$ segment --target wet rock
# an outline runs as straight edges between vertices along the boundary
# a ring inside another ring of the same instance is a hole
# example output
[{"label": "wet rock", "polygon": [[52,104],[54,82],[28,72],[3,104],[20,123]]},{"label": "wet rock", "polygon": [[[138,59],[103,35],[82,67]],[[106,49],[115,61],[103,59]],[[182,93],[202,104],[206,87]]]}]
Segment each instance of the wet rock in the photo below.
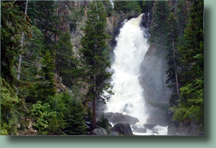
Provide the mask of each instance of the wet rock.
[{"label": "wet rock", "polygon": [[108,134],[104,128],[98,127],[96,128],[92,131],[93,136],[94,135],[103,136],[108,135]]},{"label": "wet rock", "polygon": [[118,132],[118,135],[133,135],[133,133],[129,124],[130,123],[124,122],[126,123],[118,123],[115,125],[114,126],[111,130],[113,132]]},{"label": "wet rock", "polygon": [[119,134],[119,133],[115,131],[110,131],[112,132],[108,135],[113,136],[118,136]]},{"label": "wet rock", "polygon": [[200,124],[194,121],[192,122],[191,122],[190,126],[190,130],[189,135],[202,135]]},{"label": "wet rock", "polygon": [[180,127],[179,125],[178,130],[176,134],[174,135],[188,135],[190,130],[191,129],[187,126],[183,126],[185,125],[182,123],[180,123]]},{"label": "wet rock", "polygon": [[108,112],[103,115],[109,120],[109,121],[113,123],[113,124],[126,122],[130,124],[131,125],[135,124],[140,121],[138,120],[139,119],[128,115],[123,115],[122,113],[118,113]]}]

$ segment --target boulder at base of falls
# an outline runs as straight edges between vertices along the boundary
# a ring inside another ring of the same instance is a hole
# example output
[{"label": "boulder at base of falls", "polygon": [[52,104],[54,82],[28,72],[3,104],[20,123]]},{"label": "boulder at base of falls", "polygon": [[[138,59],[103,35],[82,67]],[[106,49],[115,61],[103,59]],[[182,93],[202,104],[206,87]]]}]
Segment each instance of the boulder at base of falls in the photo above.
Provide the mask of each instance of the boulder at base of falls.
[{"label": "boulder at base of falls", "polygon": [[113,132],[118,132],[118,135],[133,135],[132,129],[131,128],[129,124],[130,123],[125,122],[123,123],[118,123],[115,125],[114,126],[111,130]]},{"label": "boulder at base of falls", "polygon": [[113,136],[118,136],[119,134],[119,133],[115,131],[110,131],[112,132],[108,135]]},{"label": "boulder at base of falls", "polygon": [[108,134],[104,128],[98,127],[96,128],[92,131],[92,135],[105,136],[109,135]]},{"label": "boulder at base of falls", "polygon": [[140,121],[138,120],[139,119],[128,115],[123,115],[122,113],[118,113],[108,112],[103,115],[109,120],[109,121],[113,123],[113,124],[126,122],[130,124],[131,125],[135,124]]}]

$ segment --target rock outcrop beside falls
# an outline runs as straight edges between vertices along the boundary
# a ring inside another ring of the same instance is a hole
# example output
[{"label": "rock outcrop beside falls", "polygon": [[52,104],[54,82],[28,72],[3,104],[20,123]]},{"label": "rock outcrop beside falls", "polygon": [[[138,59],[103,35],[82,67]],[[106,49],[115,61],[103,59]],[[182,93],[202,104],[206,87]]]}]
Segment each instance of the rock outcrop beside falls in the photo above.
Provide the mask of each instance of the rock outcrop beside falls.
[{"label": "rock outcrop beside falls", "polygon": [[125,122],[123,123],[119,123],[115,124],[112,128],[111,126],[109,127],[107,128],[109,129],[105,129],[101,127],[97,127],[92,131],[92,135],[101,136],[112,136],[127,135],[127,136],[129,135],[133,135],[133,132],[131,128],[129,123]]},{"label": "rock outcrop beside falls", "polygon": [[133,130],[132,132],[131,125],[133,125],[140,121],[136,118],[128,115],[123,115],[122,113],[118,113],[108,112],[106,113],[104,113],[105,120],[102,122],[106,122],[114,124],[113,125],[109,124],[106,123],[107,127],[102,126],[105,125],[99,121],[97,123],[98,128],[97,126],[92,132],[92,135],[101,135],[105,136],[108,135],[112,136],[125,135],[133,135]]},{"label": "rock outcrop beside falls", "polygon": [[119,133],[119,135],[133,135],[133,133],[130,127],[130,124],[126,122],[122,123],[119,123],[114,126],[111,130],[111,131],[115,131]]},{"label": "rock outcrop beside falls", "polygon": [[135,124],[140,121],[138,120],[139,119],[128,115],[123,115],[122,113],[118,113],[108,112],[103,115],[112,123],[115,124],[123,122],[126,122],[130,124],[131,125]]},{"label": "rock outcrop beside falls", "polygon": [[101,136],[105,136],[108,135],[107,131],[103,128],[99,127],[97,128],[95,128],[92,132],[93,135]]}]

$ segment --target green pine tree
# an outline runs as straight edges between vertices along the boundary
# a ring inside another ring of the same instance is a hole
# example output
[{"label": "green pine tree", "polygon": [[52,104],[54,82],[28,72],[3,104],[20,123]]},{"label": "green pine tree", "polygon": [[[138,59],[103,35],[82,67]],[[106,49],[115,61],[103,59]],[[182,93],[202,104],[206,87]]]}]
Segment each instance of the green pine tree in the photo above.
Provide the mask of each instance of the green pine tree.
[{"label": "green pine tree", "polygon": [[43,48],[43,43],[42,45],[43,39],[43,35],[39,29],[38,29],[34,26],[33,25],[31,29],[32,31],[32,38],[30,39],[28,38],[23,41],[25,41],[24,44],[22,58],[22,65],[21,70],[19,83],[15,84],[20,87],[18,87],[19,96],[20,98],[24,98],[28,96],[29,92],[29,88],[32,87],[37,80],[37,73],[40,67],[40,61],[42,57],[42,55],[41,51]]},{"label": "green pine tree", "polygon": [[114,10],[118,13],[125,13],[130,14],[127,16],[136,15],[140,14],[142,10],[140,6],[141,6],[138,1],[113,1],[114,3]]},{"label": "green pine tree", "polygon": [[57,3],[54,1],[35,1],[29,3],[29,8],[28,13],[31,18],[32,19],[35,26],[39,29],[40,29],[43,34],[44,39],[43,40],[44,49],[46,49],[46,50],[42,50],[42,51],[44,55],[47,49],[49,51],[54,58],[55,59],[56,48],[57,38],[60,34],[60,32],[58,28],[58,24],[59,18],[57,14]]},{"label": "green pine tree", "polygon": [[142,12],[147,13],[145,12],[149,13],[153,6],[154,1],[150,1],[144,0],[142,1],[137,1],[140,3],[142,10]]},{"label": "green pine tree", "polygon": [[166,40],[168,24],[167,20],[169,16],[170,11],[168,3],[165,1],[156,1],[152,9],[153,12],[152,17],[152,22],[150,28],[150,32],[151,36],[149,40],[150,44],[150,46],[152,46],[157,49],[154,54],[157,55],[161,55],[163,58],[164,54],[165,56]]},{"label": "green pine tree", "polygon": [[166,45],[167,53],[166,59],[168,64],[167,63],[168,67],[166,72],[167,76],[167,81],[165,82],[169,85],[167,86],[172,89],[172,94],[170,98],[170,103],[172,104],[176,104],[176,101],[179,97],[179,77],[178,73],[179,61],[178,63],[179,54],[177,48],[178,34],[179,32],[178,27],[177,20],[174,14],[174,13],[171,12],[169,16],[167,21],[169,22],[168,28]]},{"label": "green pine tree", "polygon": [[69,104],[70,107],[68,112],[66,116],[66,122],[65,129],[63,130],[65,134],[70,135],[82,135],[86,134],[86,127],[84,117],[84,109],[81,103],[77,100],[73,99]]},{"label": "green pine tree", "polygon": [[59,74],[60,77],[62,77],[62,80],[63,84],[70,88],[72,87],[75,82],[75,79],[78,75],[77,69],[78,61],[74,56],[73,54],[74,54],[73,50],[73,46],[70,39],[70,34],[67,32],[66,32],[61,35],[58,43],[57,44],[57,48],[55,64],[56,69]]},{"label": "green pine tree", "polygon": [[110,78],[111,74],[107,72],[106,73],[106,68],[110,67],[109,54],[109,49],[107,43],[106,43],[109,38],[107,34],[105,33],[106,23],[106,13],[104,8],[101,2],[95,2],[95,1],[90,3],[89,11],[87,13],[87,19],[85,28],[83,30],[85,34],[82,38],[81,40],[81,44],[82,48],[81,47],[80,52],[83,68],[83,72],[84,74],[82,78],[88,85],[88,92],[86,96],[89,99],[93,101],[93,129],[96,125],[96,99],[100,98],[102,94],[104,89],[108,89],[111,85],[109,83],[105,83],[104,81]]},{"label": "green pine tree", "polygon": [[194,0],[191,7],[189,17],[189,24],[185,29],[182,44],[179,48],[179,50],[182,54],[181,59],[181,63],[183,67],[181,71],[182,78],[181,81],[183,85],[180,89],[180,102],[178,106],[175,111],[174,119],[182,121],[186,120],[190,120],[190,121],[194,119],[202,124],[204,120],[204,93],[203,95],[204,87],[204,67],[203,44],[204,35],[203,24],[203,1],[198,0]]},{"label": "green pine tree", "polygon": [[45,102],[49,101],[49,98],[54,96],[56,93],[55,85],[54,80],[54,72],[53,74],[54,68],[54,64],[53,59],[49,51],[46,51],[46,53],[43,58],[41,62],[42,66],[41,69],[38,74],[38,80],[33,87],[30,92],[28,99],[33,101],[34,102],[39,100],[43,102]]}]

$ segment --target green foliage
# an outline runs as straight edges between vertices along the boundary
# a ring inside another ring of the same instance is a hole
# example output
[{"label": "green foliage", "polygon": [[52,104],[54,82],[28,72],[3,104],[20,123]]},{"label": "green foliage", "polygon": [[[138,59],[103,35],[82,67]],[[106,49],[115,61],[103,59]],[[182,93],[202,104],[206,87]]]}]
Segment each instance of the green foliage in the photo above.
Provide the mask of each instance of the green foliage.
[{"label": "green foliage", "polygon": [[105,82],[103,81],[107,79],[112,75],[109,73],[105,72],[105,69],[110,66],[109,56],[108,58],[109,49],[106,42],[108,41],[109,37],[105,32],[106,22],[106,13],[104,12],[104,8],[100,2],[92,2],[90,8],[88,12],[88,20],[86,21],[86,25],[84,29],[85,36],[82,37],[81,42],[82,48],[78,51],[80,51],[81,58],[83,65],[84,69],[82,70],[86,71],[85,75],[84,80],[92,86],[90,88],[94,87],[93,86],[93,76],[95,75],[97,80],[96,85],[98,92],[96,93],[102,93],[103,88],[108,84],[102,83]]},{"label": "green foliage", "polygon": [[1,128],[1,135],[9,135],[8,131],[4,128],[6,127],[4,126],[2,127]]},{"label": "green foliage", "polygon": [[54,83],[54,72],[53,74],[54,68],[54,62],[52,57],[49,51],[46,51],[46,53],[41,62],[42,63],[42,67],[41,76],[43,76],[42,80],[43,79],[47,80],[49,81],[53,83]]},{"label": "green foliage", "polygon": [[42,43],[43,41],[43,35],[39,29],[34,26],[33,25],[31,29],[32,31],[32,38],[29,38],[25,39],[24,48],[23,46],[22,63],[21,72],[19,81],[16,81],[16,86],[18,86],[19,97],[24,98],[26,98],[29,94],[29,88],[32,87],[37,80],[37,76],[41,60],[42,54],[41,52],[43,47]]},{"label": "green foliage", "polygon": [[179,61],[179,53],[177,49],[178,40],[179,30],[179,26],[177,22],[177,18],[175,17],[174,13],[171,12],[169,16],[167,21],[169,22],[167,34],[166,41],[166,48],[167,56],[166,54],[167,66],[167,72],[166,70],[167,78],[166,83],[169,88],[171,88],[172,91],[172,95],[170,97],[170,101],[172,107],[176,102],[175,100],[179,98],[179,80],[178,67],[180,66]]},{"label": "green foliage", "polygon": [[[30,26],[31,28],[30,22],[30,18],[27,16],[21,11],[19,9],[15,2],[1,2],[1,76],[12,86],[13,86],[15,75],[16,77],[14,66],[16,66],[17,62],[16,57],[17,57],[21,54],[20,49],[21,48],[20,43],[21,45],[20,40],[22,32],[23,32],[29,36],[27,37],[31,37],[31,33]],[[23,18],[27,18],[26,20]]]},{"label": "green foliage", "polygon": [[193,1],[189,15],[189,23],[185,29],[183,38],[182,45],[179,46],[179,50],[182,55],[180,59],[183,67],[181,70],[181,77],[182,77],[181,81],[183,85],[180,89],[181,92],[179,104],[173,117],[177,120],[184,120],[188,119],[190,120],[194,119],[203,124],[204,118],[204,96],[203,92],[204,88],[203,89],[204,83],[204,67],[203,44],[203,33],[204,35],[203,26],[203,10],[203,1],[194,0],[196,1]]},{"label": "green foliage", "polygon": [[51,100],[52,108],[58,112],[58,113],[62,113],[67,114],[68,110],[70,106],[69,104],[73,98],[72,95],[66,92],[62,92],[60,93],[55,95],[55,97]]},{"label": "green foliage", "polygon": [[54,62],[52,57],[48,50],[46,53],[43,58],[41,62],[42,66],[42,67],[39,73],[39,77],[38,79],[39,81],[35,83],[30,90],[29,99],[33,101],[34,102],[38,100],[42,101],[43,102],[47,102],[49,97],[53,97],[56,93],[55,85],[54,80],[54,72],[53,74],[54,68]]},{"label": "green foliage", "polygon": [[[69,93],[65,92],[64,92],[57,94],[51,101],[51,108],[56,112],[57,116],[57,118],[54,118],[50,124],[48,128],[48,131],[50,131],[50,133],[54,133],[70,135],[81,135],[86,133],[86,129],[84,117],[84,108],[79,100],[74,99],[73,95]],[[57,121],[58,119],[58,123]]]},{"label": "green foliage", "polygon": [[124,12],[126,12],[126,9],[124,8],[127,4],[127,1],[113,1],[114,5],[114,10],[119,13]]},{"label": "green foliage", "polygon": [[102,116],[101,115],[99,122],[98,120],[97,125],[107,130],[108,130],[109,126],[110,126],[109,122],[107,118],[106,119],[103,113]]},{"label": "green foliage", "polygon": [[72,95],[66,92],[64,92],[57,95],[56,96],[53,100],[53,104],[54,108],[58,115],[58,116],[62,118],[64,123],[63,122],[64,126],[62,129],[63,132],[68,135],[82,135],[86,133],[86,129],[84,117],[84,109],[80,101],[75,99],[74,98]]},{"label": "green foliage", "polygon": [[142,9],[142,12],[146,13],[147,11],[149,13],[153,6],[154,1],[148,1],[144,0],[142,1],[138,1]]},{"label": "green foliage", "polygon": [[57,14],[57,3],[54,1],[35,1],[29,3],[29,8],[28,12],[33,21],[35,26],[39,29],[40,29],[43,34],[43,43],[44,47],[42,51],[43,55],[48,49],[50,53],[54,58],[55,56],[56,44],[55,44],[57,41],[57,35],[60,35],[60,31],[57,27],[57,24],[59,20],[59,18]]},{"label": "green foliage", "polygon": [[101,2],[97,2],[95,1],[90,3],[90,7],[88,13],[87,11],[87,16],[86,25],[83,29],[85,35],[83,36],[81,40],[81,44],[82,48],[79,50],[81,57],[81,62],[83,67],[82,69],[83,73],[82,80],[86,83],[88,84],[88,91],[86,97],[88,99],[92,100],[94,105],[93,110],[93,125],[94,127],[96,123],[95,114],[95,100],[100,97],[102,96],[104,88],[108,88],[106,87],[111,85],[109,83],[105,83],[104,81],[110,78],[112,74],[107,72],[106,73],[106,68],[110,67],[109,54],[109,49],[107,43],[109,36],[105,33],[106,25],[106,13],[104,8]]},{"label": "green foliage", "polygon": [[24,68],[23,69],[23,70],[26,69],[26,73],[24,73],[21,75],[21,79],[23,80],[34,81],[37,70],[38,64],[40,61],[40,57],[42,56],[43,42],[43,35],[41,31],[35,26],[32,26],[31,31],[32,29],[32,38],[26,40],[26,44],[24,45],[23,62],[22,64]]},{"label": "green foliage", "polygon": [[113,1],[114,3],[114,7],[115,13],[116,11],[119,15],[120,14],[122,13],[127,14],[126,17],[135,16],[133,15],[138,15],[142,12],[141,5],[139,1]]},{"label": "green foliage", "polygon": [[168,27],[168,22],[167,20],[169,16],[170,9],[168,3],[165,1],[156,1],[154,4],[152,15],[152,21],[150,29],[149,29],[151,36],[149,40],[150,44],[156,48],[157,49],[154,54],[157,55],[159,54],[162,55],[164,54],[166,50],[165,51],[166,45],[165,47],[166,41],[166,39]]},{"label": "green foliage", "polygon": [[102,1],[103,4],[105,8],[105,10],[108,16],[112,15],[113,9],[113,7],[110,1]]},{"label": "green foliage", "polygon": [[15,134],[17,130],[18,120],[18,111],[17,113],[18,105],[19,101],[20,101],[18,97],[15,93],[13,89],[4,79],[1,79],[1,133],[2,135]]},{"label": "green foliage", "polygon": [[[66,93],[56,94],[54,71],[58,73],[63,80],[61,81],[68,87],[74,87],[74,83],[77,83],[76,77],[81,75],[78,69],[77,59],[73,57],[73,47],[70,38],[70,33],[65,31],[63,27],[69,28],[68,25],[71,20],[76,23],[81,20],[80,16],[84,14],[83,8],[75,11],[78,13],[73,13],[73,18],[69,18],[69,15],[64,15],[66,11],[63,10],[55,4],[61,4],[58,2],[50,1],[48,2],[28,2],[28,14],[30,17],[24,14],[23,9],[19,2],[1,2],[1,9],[2,13],[1,18],[1,69],[2,71],[1,76],[3,80],[1,80],[1,134],[5,135],[18,133],[17,132],[18,123],[24,130],[22,124],[26,124],[26,119],[34,119],[34,126],[42,135],[53,134],[65,135],[64,130],[69,134],[85,134],[84,108],[80,102],[73,103],[74,97]],[[19,81],[15,79],[17,62],[20,54],[22,54],[22,63],[21,76]],[[23,49],[21,53],[20,43],[21,35],[24,31],[24,40]],[[18,95],[14,92],[16,87],[18,90]],[[31,21],[34,26],[30,25]],[[60,33],[59,28],[62,29]]]},{"label": "green foliage", "polygon": [[89,119],[89,120],[92,124],[93,120],[93,113],[90,107],[89,109],[88,107],[87,112]]},{"label": "green foliage", "polygon": [[32,112],[32,116],[34,117],[35,121],[34,127],[38,130],[39,130],[39,134],[48,135],[46,134],[59,135],[82,135],[86,133],[86,129],[84,117],[84,109],[80,101],[74,99],[72,95],[68,93],[64,92],[59,94],[58,94],[53,98],[50,99],[50,103],[46,103],[42,104],[41,101],[37,101],[37,103],[33,105]]},{"label": "green foliage", "polygon": [[181,98],[180,103],[176,109],[175,110],[176,112],[173,117],[174,117],[174,120],[178,120],[182,121],[188,119],[192,120],[193,119],[202,123],[204,118],[204,111],[203,113],[204,102],[203,97],[204,99],[203,88],[203,80],[198,79],[195,85],[202,87],[199,89],[196,88],[198,87],[194,87],[194,85],[190,83],[181,87],[180,89],[181,93]]},{"label": "green foliage", "polygon": [[70,35],[67,31],[60,36],[60,37],[59,41],[57,45],[57,49],[55,65],[56,69],[58,72],[60,77],[62,77],[62,80],[63,84],[70,88],[74,85],[72,84],[75,83],[75,78],[79,75],[77,66],[78,64],[78,60],[74,57],[73,46],[70,39]]},{"label": "green foliage", "polygon": [[127,5],[124,7],[128,12],[129,10],[136,14],[140,14],[141,13],[141,9],[139,4],[138,1],[127,1]]},{"label": "green foliage", "polygon": [[74,8],[70,8],[70,9],[72,13],[71,12],[68,16],[68,20],[70,21],[70,31],[75,31],[77,29],[78,23],[78,22],[82,20],[82,16],[84,15],[84,7],[78,8],[80,7],[72,7]]},{"label": "green foliage", "polygon": [[[163,55],[166,55],[167,65],[168,66],[166,70],[167,77],[166,84],[172,91],[170,98],[170,103],[171,109],[175,109],[175,114],[173,115],[173,119],[183,122],[186,121],[193,121],[195,120],[203,124],[204,95],[203,94],[204,75],[203,42],[203,1],[196,0],[188,2],[180,0],[177,4],[177,9],[171,9],[166,1],[156,1],[152,9],[152,21],[150,31],[151,36],[149,40],[150,46],[151,49],[155,49],[153,54],[159,57],[163,57]],[[187,7],[191,7],[189,13],[188,12]],[[189,23],[187,27],[185,23]]]},{"label": "green foliage", "polygon": [[84,109],[80,101],[74,99],[68,104],[70,105],[70,109],[66,115],[65,114],[66,120],[66,125],[63,131],[68,135],[82,135],[86,134],[86,129],[87,129],[85,124],[84,115]]},{"label": "green foliage", "polygon": [[62,130],[64,127],[64,119],[63,121],[62,116],[57,116],[59,117],[53,117],[50,122],[48,126],[48,129],[47,130],[49,134],[54,135],[65,135],[65,134]]},{"label": "green foliage", "polygon": [[180,36],[181,34],[181,38],[182,38],[185,27],[186,29],[186,25],[188,18],[188,14],[186,1],[182,0],[179,0],[177,6],[178,7],[177,11],[177,15],[179,27],[179,31],[181,32]]},{"label": "green foliage", "polygon": [[32,110],[32,116],[34,117],[35,121],[34,126],[39,132],[39,134],[46,135],[47,133],[48,128],[49,130],[54,127],[58,128],[58,122],[55,122],[55,120],[57,117],[57,113],[55,111],[51,110],[50,105],[47,103],[46,103],[42,105],[41,101],[37,101],[37,103],[33,105]]}]

